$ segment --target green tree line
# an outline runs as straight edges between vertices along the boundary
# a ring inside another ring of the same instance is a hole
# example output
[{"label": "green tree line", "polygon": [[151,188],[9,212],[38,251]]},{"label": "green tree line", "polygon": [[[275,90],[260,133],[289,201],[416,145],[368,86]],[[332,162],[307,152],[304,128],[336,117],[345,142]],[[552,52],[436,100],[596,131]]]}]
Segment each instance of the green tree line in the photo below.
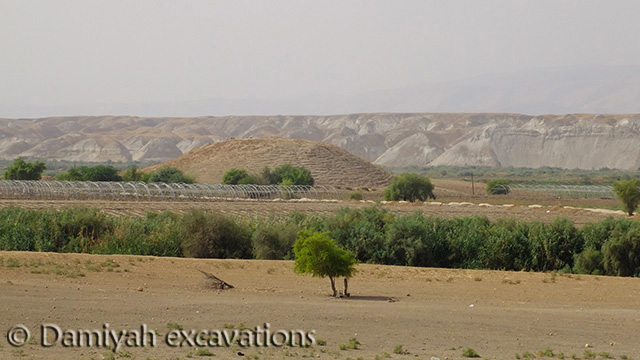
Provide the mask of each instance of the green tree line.
[{"label": "green tree line", "polygon": [[485,217],[472,217],[448,219],[415,213],[410,215],[395,215],[377,206],[359,209],[345,208],[334,214],[322,216],[293,213],[281,219],[248,220],[197,210],[181,215],[173,213],[150,213],[143,217],[110,217],[95,209],[29,210],[14,208],[0,210],[0,250],[38,251],[149,255],[206,258],[222,258],[293,259],[294,246],[300,230],[323,233],[335,240],[337,245],[354,254],[357,260],[364,263],[429,267],[539,271],[555,271],[622,276],[640,276],[640,222],[623,218],[611,218],[578,228],[567,219],[559,218],[549,224],[533,221],[517,221],[513,219],[490,221]]}]

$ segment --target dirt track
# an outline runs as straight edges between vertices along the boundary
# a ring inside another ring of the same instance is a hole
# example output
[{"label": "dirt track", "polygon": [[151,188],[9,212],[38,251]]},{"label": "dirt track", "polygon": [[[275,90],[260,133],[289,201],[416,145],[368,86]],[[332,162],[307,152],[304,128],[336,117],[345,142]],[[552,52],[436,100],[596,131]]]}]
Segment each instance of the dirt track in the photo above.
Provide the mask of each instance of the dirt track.
[{"label": "dirt track", "polygon": [[[121,256],[0,252],[0,305],[3,331],[16,324],[23,324],[32,329],[33,341],[23,348],[12,348],[3,335],[0,339],[0,358],[76,359],[109,358],[110,350],[101,348],[65,348],[60,345],[43,349],[40,345],[40,323],[54,323],[65,329],[99,329],[107,321],[112,329],[138,328],[143,324],[157,330],[160,340],[155,348],[122,348],[114,357],[173,359],[198,358],[195,347],[170,348],[161,341],[169,331],[167,323],[175,323],[187,329],[220,329],[244,326],[251,328],[269,322],[272,329],[316,330],[315,337],[326,341],[326,345],[309,348],[210,348],[218,359],[240,358],[236,352],[241,351],[250,358],[271,359],[311,357],[324,359],[373,358],[389,353],[393,359],[432,358],[462,359],[462,350],[470,346],[483,357],[494,359],[513,359],[515,354],[533,353],[550,348],[556,353],[584,355],[585,350],[597,354],[606,352],[615,357],[640,355],[640,302],[640,284],[639,279],[516,272],[482,271],[359,265],[359,272],[350,283],[352,298],[347,300],[328,298],[329,280],[293,274],[291,261],[207,260]],[[213,273],[234,285],[236,289],[221,291],[207,289],[197,268]],[[339,346],[354,337],[361,343],[360,350],[340,350]],[[393,354],[396,345],[402,345],[409,355]]]}]

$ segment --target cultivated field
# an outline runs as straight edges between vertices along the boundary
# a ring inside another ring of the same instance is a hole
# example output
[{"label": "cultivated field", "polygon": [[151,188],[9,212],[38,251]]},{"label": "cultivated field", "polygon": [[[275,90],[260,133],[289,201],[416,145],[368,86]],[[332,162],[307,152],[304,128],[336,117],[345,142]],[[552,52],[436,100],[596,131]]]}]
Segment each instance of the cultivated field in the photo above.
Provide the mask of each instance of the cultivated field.
[{"label": "cultivated field", "polygon": [[[162,341],[171,328],[198,329],[253,328],[269,322],[272,330],[289,329],[315,330],[315,338],[326,341],[326,345],[307,348],[242,348],[238,347],[206,348],[219,359],[241,358],[238,353],[254,359],[287,359],[308,358],[331,359],[383,358],[402,359],[461,359],[465,348],[472,348],[484,359],[514,359],[517,352],[521,357],[528,352],[535,355],[548,349],[557,354],[587,358],[592,354],[620,359],[626,356],[637,358],[640,353],[638,338],[640,331],[640,283],[637,279],[536,273],[459,270],[362,265],[358,266],[359,273],[350,282],[351,299],[333,299],[329,297],[329,281],[294,274],[291,261],[206,260],[125,256],[0,252],[0,305],[3,331],[16,324],[24,324],[32,330],[33,341],[22,348],[12,348],[3,336],[0,342],[0,358],[71,359],[178,359],[197,358],[208,352],[188,346],[171,348]],[[108,322],[111,329],[135,329],[144,324],[158,333],[158,345],[153,348],[122,348],[115,353],[103,348],[64,348],[60,344],[44,349],[40,345],[40,323],[55,323],[63,329],[99,329]],[[197,268],[212,273],[234,285],[235,289],[221,291],[208,288]],[[339,349],[353,337],[360,343],[359,349]],[[409,354],[395,354],[394,350],[399,344]]]},{"label": "cultivated field", "polygon": [[[256,218],[263,219],[273,217],[282,217],[294,211],[298,211],[311,214],[328,214],[333,213],[344,207],[360,208],[375,205],[371,202],[350,201],[328,202],[262,201],[216,201],[212,202],[156,201],[100,201],[28,200],[0,200],[0,208],[13,207],[20,207],[28,209],[58,209],[68,207],[95,207],[112,216],[141,216],[150,211],[171,211],[179,213],[183,213],[193,208],[198,208],[246,218]],[[537,220],[550,224],[558,216],[567,217],[578,226],[591,222],[598,222],[609,216],[625,216],[619,212],[603,209],[598,210],[548,205],[531,207],[527,205],[475,203],[454,202],[400,203],[395,202],[379,205],[397,214],[408,214],[419,211],[427,215],[446,217],[486,216],[491,220],[508,217],[520,220]]]}]

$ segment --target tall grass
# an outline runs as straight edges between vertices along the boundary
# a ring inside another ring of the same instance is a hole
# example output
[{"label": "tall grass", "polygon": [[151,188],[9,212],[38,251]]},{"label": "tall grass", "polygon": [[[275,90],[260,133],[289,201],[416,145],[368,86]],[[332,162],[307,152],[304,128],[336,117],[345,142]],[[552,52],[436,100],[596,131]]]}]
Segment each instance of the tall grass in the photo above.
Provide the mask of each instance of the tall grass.
[{"label": "tall grass", "polygon": [[109,217],[97,209],[71,208],[59,210],[28,210],[13,208],[0,210],[0,250],[20,251],[74,252],[83,253],[149,255],[177,257],[287,259],[292,258],[292,248],[299,230],[327,231],[341,246],[353,252],[360,262],[382,264],[457,268],[550,271],[560,270],[580,273],[622,276],[640,276],[640,221],[610,218],[578,229],[567,219],[559,218],[550,224],[502,219],[490,222],[486,217],[453,218],[425,217],[421,212],[397,216],[382,208],[373,206],[360,209],[343,209],[334,214],[322,216],[293,213],[283,219],[255,220],[251,222],[217,213],[195,210],[183,215],[168,212],[147,214],[143,217]]}]

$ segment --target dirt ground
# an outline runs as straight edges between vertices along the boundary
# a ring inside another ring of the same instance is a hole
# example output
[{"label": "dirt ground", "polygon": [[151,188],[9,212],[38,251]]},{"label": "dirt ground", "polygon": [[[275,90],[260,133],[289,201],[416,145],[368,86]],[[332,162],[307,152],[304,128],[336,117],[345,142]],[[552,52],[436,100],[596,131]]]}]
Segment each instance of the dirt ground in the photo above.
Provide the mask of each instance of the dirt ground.
[{"label": "dirt ground", "polygon": [[[350,283],[351,299],[331,299],[329,280],[294,274],[290,261],[221,260],[10,252],[0,252],[0,306],[3,333],[0,339],[0,358],[71,359],[175,359],[198,358],[209,351],[219,359],[246,358],[261,359],[306,358],[335,359],[372,359],[389,357],[393,359],[462,359],[464,349],[472,348],[484,359],[514,359],[516,354],[535,354],[550,348],[555,353],[584,358],[590,355],[637,358],[640,354],[640,280],[633,278],[623,278],[516,272],[457,270],[366,265],[358,265],[359,272]],[[186,330],[205,330],[262,326],[268,322],[271,329],[316,331],[314,337],[327,343],[310,347],[171,347],[163,341],[171,328],[180,326]],[[42,323],[53,323],[64,329],[101,329],[105,322],[114,330],[137,329],[144,324],[158,333],[156,347],[122,347],[115,353],[106,348],[68,348],[58,344],[45,348],[40,345]],[[31,330],[32,339],[25,347],[13,348],[5,337],[7,329],[22,323]],[[206,286],[205,278],[197,269],[212,273],[236,286],[229,290],[214,290]],[[359,349],[340,350],[340,344],[348,344],[353,337],[360,343]],[[393,353],[399,344],[407,354]]]}]

